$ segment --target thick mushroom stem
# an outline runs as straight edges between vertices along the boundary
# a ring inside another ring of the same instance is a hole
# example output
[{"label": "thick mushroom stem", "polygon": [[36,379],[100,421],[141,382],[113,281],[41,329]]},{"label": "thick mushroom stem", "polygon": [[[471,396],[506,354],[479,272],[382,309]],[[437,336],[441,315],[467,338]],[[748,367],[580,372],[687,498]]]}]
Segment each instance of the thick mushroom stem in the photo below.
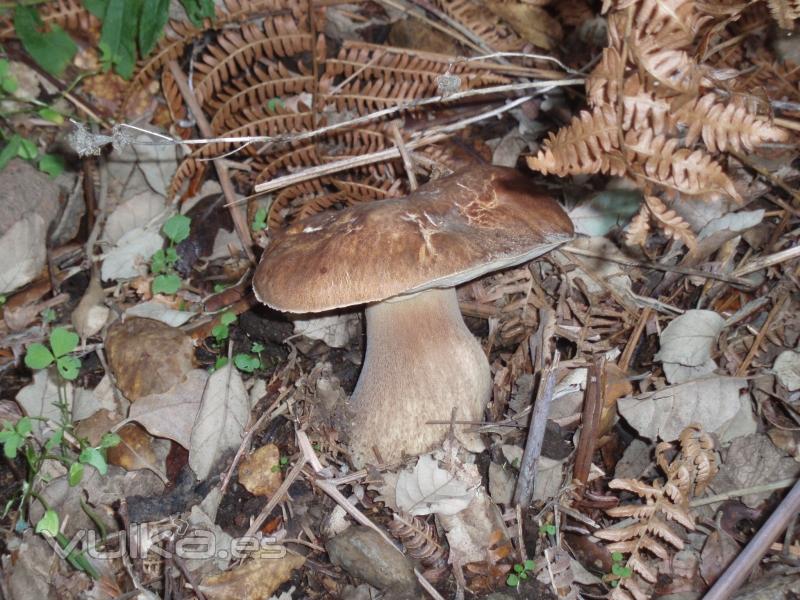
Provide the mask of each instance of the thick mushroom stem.
[{"label": "thick mushroom stem", "polygon": [[[450,421],[455,407],[455,421],[480,421],[490,393],[491,379],[488,361],[482,349],[463,321],[454,288],[433,289],[367,306],[367,340],[365,361],[350,403],[349,447],[353,463],[358,467],[378,461],[374,448],[385,462],[400,460],[403,454],[416,455],[432,450],[445,439],[450,425],[427,425],[428,421]],[[476,451],[483,449],[479,437],[464,431],[470,426],[456,425],[455,436],[469,448]]]}]

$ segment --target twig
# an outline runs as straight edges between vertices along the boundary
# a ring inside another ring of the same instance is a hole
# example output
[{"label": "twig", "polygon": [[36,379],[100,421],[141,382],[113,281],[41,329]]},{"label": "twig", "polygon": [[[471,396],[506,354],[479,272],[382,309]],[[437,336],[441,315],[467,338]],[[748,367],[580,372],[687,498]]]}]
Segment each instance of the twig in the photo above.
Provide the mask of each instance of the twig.
[{"label": "twig", "polygon": [[307,464],[304,457],[298,460],[292,468],[287,474],[281,485],[256,518],[248,529],[244,537],[253,537],[259,530],[271,512],[283,499],[289,488],[302,471],[303,467]]},{"label": "twig", "polygon": [[740,267],[734,271],[733,275],[737,277],[749,274],[762,269],[796,258],[800,255],[800,244],[791,248],[786,249],[773,254],[757,258]]},{"label": "twig", "polygon": [[619,368],[624,372],[627,372],[636,347],[637,346],[647,322],[652,314],[652,310],[648,307],[643,309],[636,326],[627,343],[618,363]]},{"label": "twig", "polygon": [[704,600],[727,600],[745,581],[754,567],[775,540],[800,510],[800,479],[794,485],[792,489],[765,523],[704,597]]},{"label": "twig", "polygon": [[[313,167],[288,175],[276,178],[255,186],[255,192],[260,193],[267,193],[308,180],[346,170],[400,157],[400,150],[395,147],[365,155],[352,157]],[[447,138],[447,135],[435,135],[406,143],[406,147],[410,149],[429,145]]]},{"label": "twig", "polygon": [[582,416],[582,425],[581,434],[576,453],[573,478],[585,486],[588,479],[597,438],[597,431],[603,406],[603,388],[604,360],[600,359],[588,368],[586,392]]},{"label": "twig", "polygon": [[423,588],[430,596],[436,600],[445,600],[426,578],[417,570],[419,569],[414,568],[414,572],[420,584]]},{"label": "twig", "polygon": [[534,490],[534,483],[544,437],[547,418],[555,390],[556,376],[560,355],[556,351],[552,364],[543,371],[538,394],[533,409],[524,452],[520,468],[520,472],[513,499],[514,504],[526,506],[530,503]]},{"label": "twig", "polygon": [[[265,193],[314,178],[373,163],[397,158],[401,156],[399,149],[395,147],[373,153],[332,162],[271,180],[255,186],[255,191],[259,193]],[[429,145],[447,138],[449,133],[463,128],[472,123],[501,114],[529,100],[532,96],[528,96],[514,100],[500,107],[437,129],[426,131],[424,135],[405,143],[406,149],[412,149]]]},{"label": "twig", "polygon": [[[214,163],[218,176],[237,234],[249,260],[254,264],[255,258],[252,249],[253,243],[246,217],[238,206],[231,204],[235,199],[235,191],[225,163],[220,159],[214,159]],[[168,62],[168,67],[202,134],[207,137],[212,137],[214,133],[197,100],[190,88],[187,79],[175,59]]]},{"label": "twig", "polygon": [[[223,478],[220,488],[220,492],[223,496],[239,463],[250,445],[253,435],[259,430],[266,420],[277,416],[275,412],[268,409],[257,420],[246,432],[234,458],[231,465]],[[278,405],[284,397],[291,391],[290,387],[281,392],[271,405]]]},{"label": "twig", "polygon": [[736,371],[736,377],[744,377],[750,364],[757,354],[765,336],[769,330],[773,321],[783,307],[789,296],[788,292],[784,292],[778,299],[758,333],[747,355]]},{"label": "twig", "polygon": [[790,487],[799,481],[800,479],[796,478],[788,478],[766,484],[736,489],[723,493],[696,499],[689,502],[692,508],[725,501],[734,498],[742,497],[747,495],[773,491]]},{"label": "twig", "polygon": [[598,253],[568,245],[559,249],[565,252],[632,267],[636,267],[677,273],[690,276],[716,280],[741,286],[752,287],[752,282],[735,276],[730,276],[684,267],[644,262],[631,259],[615,257]]},{"label": "twig", "polygon": [[409,182],[409,185],[412,192],[418,188],[418,182],[416,176],[414,163],[405,144],[401,133],[399,129],[398,122],[394,121],[390,125],[389,129],[396,147],[399,152],[403,162]]}]

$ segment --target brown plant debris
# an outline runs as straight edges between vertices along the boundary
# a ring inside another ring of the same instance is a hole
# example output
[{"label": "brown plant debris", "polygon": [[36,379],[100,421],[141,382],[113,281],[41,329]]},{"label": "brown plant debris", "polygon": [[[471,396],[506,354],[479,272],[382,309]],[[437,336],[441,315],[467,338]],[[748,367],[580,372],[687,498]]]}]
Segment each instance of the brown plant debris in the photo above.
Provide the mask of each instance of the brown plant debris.
[{"label": "brown plant debris", "polygon": [[[670,554],[668,546],[680,551],[684,546],[682,538],[671,523],[678,524],[689,530],[695,530],[694,518],[689,510],[689,500],[704,489],[717,473],[718,468],[713,439],[698,426],[692,424],[682,432],[679,438],[678,454],[671,460],[667,457],[676,450],[671,443],[663,442],[656,447],[656,462],[666,476],[666,481],[658,480],[648,483],[635,479],[615,479],[608,483],[611,489],[625,491],[640,497],[643,503],[631,503],[607,509],[606,513],[613,518],[632,519],[636,523],[622,527],[609,527],[595,532],[595,536],[610,542],[607,549],[627,556],[626,567],[650,585],[656,582],[657,574],[643,550],[662,560],[667,560]],[[643,590],[642,583],[633,576],[618,579],[619,585],[612,590],[611,597],[615,600],[643,600],[649,597]]]}]

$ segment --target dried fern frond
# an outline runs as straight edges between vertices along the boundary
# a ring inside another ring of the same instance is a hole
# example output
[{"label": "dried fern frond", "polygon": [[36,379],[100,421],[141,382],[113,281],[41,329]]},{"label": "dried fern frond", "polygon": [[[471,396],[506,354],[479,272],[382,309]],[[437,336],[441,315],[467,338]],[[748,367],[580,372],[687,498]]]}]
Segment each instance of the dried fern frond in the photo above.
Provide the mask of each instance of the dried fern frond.
[{"label": "dried fern frond", "polygon": [[628,2],[618,3],[618,9],[623,4],[634,7],[632,23],[632,28],[634,35],[641,39],[648,38],[661,38],[670,40],[669,47],[674,48],[684,47],[691,44],[703,24],[711,18],[696,12],[695,0],[639,0],[635,2]]},{"label": "dried fern frond", "polygon": [[614,151],[619,150],[619,125],[617,121],[616,113],[612,107],[602,106],[591,112],[583,111],[571,121],[569,125],[561,128],[558,132],[550,133],[542,149],[536,157],[527,157],[527,163],[530,168],[545,174],[552,173],[562,176],[569,174],[589,174],[601,172],[621,175],[625,173],[625,167]]},{"label": "dried fern frond", "polygon": [[674,115],[674,121],[678,124],[688,127],[685,136],[685,144],[691,147],[702,135],[703,142],[711,152],[721,152],[731,149],[738,152],[743,149],[750,150],[764,142],[780,142],[788,140],[788,132],[772,124],[769,119],[749,112],[745,106],[732,101],[724,102],[714,93],[707,93],[694,101],[683,105]]},{"label": "dried fern frond", "polygon": [[[100,30],[100,21],[85,8],[81,0],[54,0],[43,5],[39,10],[39,16],[46,27],[57,25],[70,32],[89,37],[93,42]],[[16,37],[16,31],[11,17],[0,19],[0,41]]]},{"label": "dried fern frond", "polygon": [[[668,443],[658,445],[656,452],[657,463],[668,478],[665,482],[656,481],[648,483],[633,479],[615,479],[608,483],[611,489],[628,491],[640,497],[643,502],[621,505],[605,511],[610,517],[632,519],[635,523],[621,527],[611,527],[594,532],[597,537],[612,542],[607,548],[611,551],[627,554],[626,567],[646,582],[655,583],[657,572],[648,564],[644,550],[662,561],[669,559],[669,547],[680,551],[684,546],[683,540],[667,521],[672,521],[681,525],[688,530],[695,530],[694,520],[689,508],[690,497],[697,488],[696,482],[708,483],[716,466],[716,458],[713,452],[713,440],[696,425],[691,425],[680,434],[680,451],[671,462],[667,460],[667,451],[672,449],[672,445]],[[610,597],[622,600],[648,598],[633,576],[618,579],[618,586],[612,592]]]},{"label": "dried fern frond", "polygon": [[202,56],[195,64],[196,74],[194,85],[195,95],[200,103],[220,90],[229,81],[263,58],[295,56],[303,52],[312,50],[313,42],[311,34],[301,31],[294,19],[288,16],[281,16],[265,20],[263,28],[246,22],[241,28],[227,30],[218,36],[214,43],[210,44]]},{"label": "dried fern frond", "polygon": [[471,31],[483,41],[485,45],[495,51],[521,51],[525,46],[527,42],[513,31],[505,22],[491,13],[483,3],[470,0],[435,0],[435,4],[445,13]]},{"label": "dried fern frond", "polygon": [[[624,131],[650,129],[655,135],[667,133],[670,128],[668,117],[670,105],[666,100],[656,97],[652,92],[639,91],[631,94],[625,93],[622,100],[624,109],[623,114],[622,127]],[[634,80],[639,78],[630,78]]]},{"label": "dried fern frond", "polygon": [[586,91],[590,106],[600,106],[605,104],[615,106],[618,98],[618,88],[624,72],[625,66],[618,50],[613,47],[605,47],[603,52],[601,60],[595,67],[586,81]]},{"label": "dried fern frond", "polygon": [[280,63],[263,62],[253,65],[246,75],[233,81],[208,100],[205,104],[212,110],[211,127],[214,131],[219,131],[225,123],[243,124],[241,120],[241,112],[249,106],[269,106],[270,102],[280,103],[288,96],[312,92],[314,88],[314,78],[293,73]]},{"label": "dried fern frond", "polygon": [[339,112],[348,111],[354,111],[360,115],[364,115],[379,110],[435,95],[435,84],[428,84],[416,81],[396,81],[386,80],[363,81],[357,80],[345,86],[340,92],[333,95],[323,95],[323,103]]},{"label": "dried fern frond", "polygon": [[[245,124],[238,127],[220,131],[219,137],[272,137],[278,140],[284,136],[313,129],[313,115],[311,111],[293,112],[281,108],[276,104],[274,109],[267,107],[247,107],[243,112]],[[213,158],[219,155],[229,152],[240,145],[248,155],[256,156],[255,148],[251,145],[245,146],[228,142],[212,142],[202,146],[191,155],[195,158]]]},{"label": "dried fern frond", "polygon": [[677,149],[677,140],[653,135],[651,131],[647,130],[640,134],[632,130],[626,134],[626,150],[635,175],[643,176],[645,180],[656,183],[688,195],[707,196],[715,194],[725,194],[738,202],[742,201],[733,183],[720,166],[710,156],[699,150]]},{"label": "dried fern frond", "polygon": [[800,15],[800,3],[796,0],[767,0],[770,12],[772,16],[781,28],[789,30],[793,29],[794,22]]},{"label": "dried fern frond", "polygon": [[625,243],[629,246],[645,246],[650,229],[650,212],[646,205],[642,205],[638,213],[633,218],[627,228],[625,236]]},{"label": "dried fern frond", "polygon": [[660,43],[660,38],[651,38],[631,45],[631,52],[636,62],[654,82],[680,94],[691,95],[696,95],[703,75],[702,70],[695,60],[684,50],[669,49]]},{"label": "dried fern frond", "polygon": [[420,517],[393,514],[393,520],[388,525],[388,529],[393,536],[402,542],[409,556],[420,561],[425,568],[427,577],[433,576],[434,582],[446,573],[448,552],[441,544],[435,526],[426,522]]},{"label": "dried fern frond", "polygon": [[697,244],[697,240],[688,223],[673,210],[669,209],[657,196],[645,196],[645,202],[653,217],[659,225],[659,227],[668,237],[680,240],[690,249],[696,248]]},{"label": "dried fern frond", "polygon": [[179,58],[188,44],[202,35],[203,30],[187,22],[173,20],[168,23],[164,36],[151,54],[137,69],[136,74],[129,85],[122,103],[123,110],[136,92],[143,88],[150,82],[155,79],[160,69],[168,62]]},{"label": "dried fern frond", "polygon": [[171,200],[184,192],[184,188],[187,187],[186,196],[192,196],[191,191],[196,187],[195,183],[201,180],[204,176],[210,163],[197,160],[188,156],[179,165],[170,183],[166,199]]}]

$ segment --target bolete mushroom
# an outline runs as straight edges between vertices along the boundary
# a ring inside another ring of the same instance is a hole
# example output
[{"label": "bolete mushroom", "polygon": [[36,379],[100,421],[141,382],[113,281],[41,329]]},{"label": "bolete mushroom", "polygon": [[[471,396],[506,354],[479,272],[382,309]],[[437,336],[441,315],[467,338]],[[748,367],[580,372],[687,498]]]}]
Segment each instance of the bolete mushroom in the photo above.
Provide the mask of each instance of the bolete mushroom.
[{"label": "bolete mushroom", "polygon": [[[294,223],[273,238],[259,263],[253,283],[257,299],[277,310],[292,313],[315,313],[366,304],[366,351],[362,371],[349,402],[348,436],[351,459],[358,468],[368,462],[399,460],[403,456],[425,453],[444,441],[449,425],[428,425],[429,421],[450,422],[455,408],[455,421],[480,421],[490,395],[491,381],[489,364],[482,348],[464,324],[458,305],[455,286],[497,270],[524,263],[573,238],[573,225],[556,201],[532,188],[532,181],[512,169],[478,165],[427,183],[406,197],[357,204],[336,212],[320,213]],[[481,450],[479,437],[466,434],[466,426],[455,427],[455,436],[470,449]]]}]

